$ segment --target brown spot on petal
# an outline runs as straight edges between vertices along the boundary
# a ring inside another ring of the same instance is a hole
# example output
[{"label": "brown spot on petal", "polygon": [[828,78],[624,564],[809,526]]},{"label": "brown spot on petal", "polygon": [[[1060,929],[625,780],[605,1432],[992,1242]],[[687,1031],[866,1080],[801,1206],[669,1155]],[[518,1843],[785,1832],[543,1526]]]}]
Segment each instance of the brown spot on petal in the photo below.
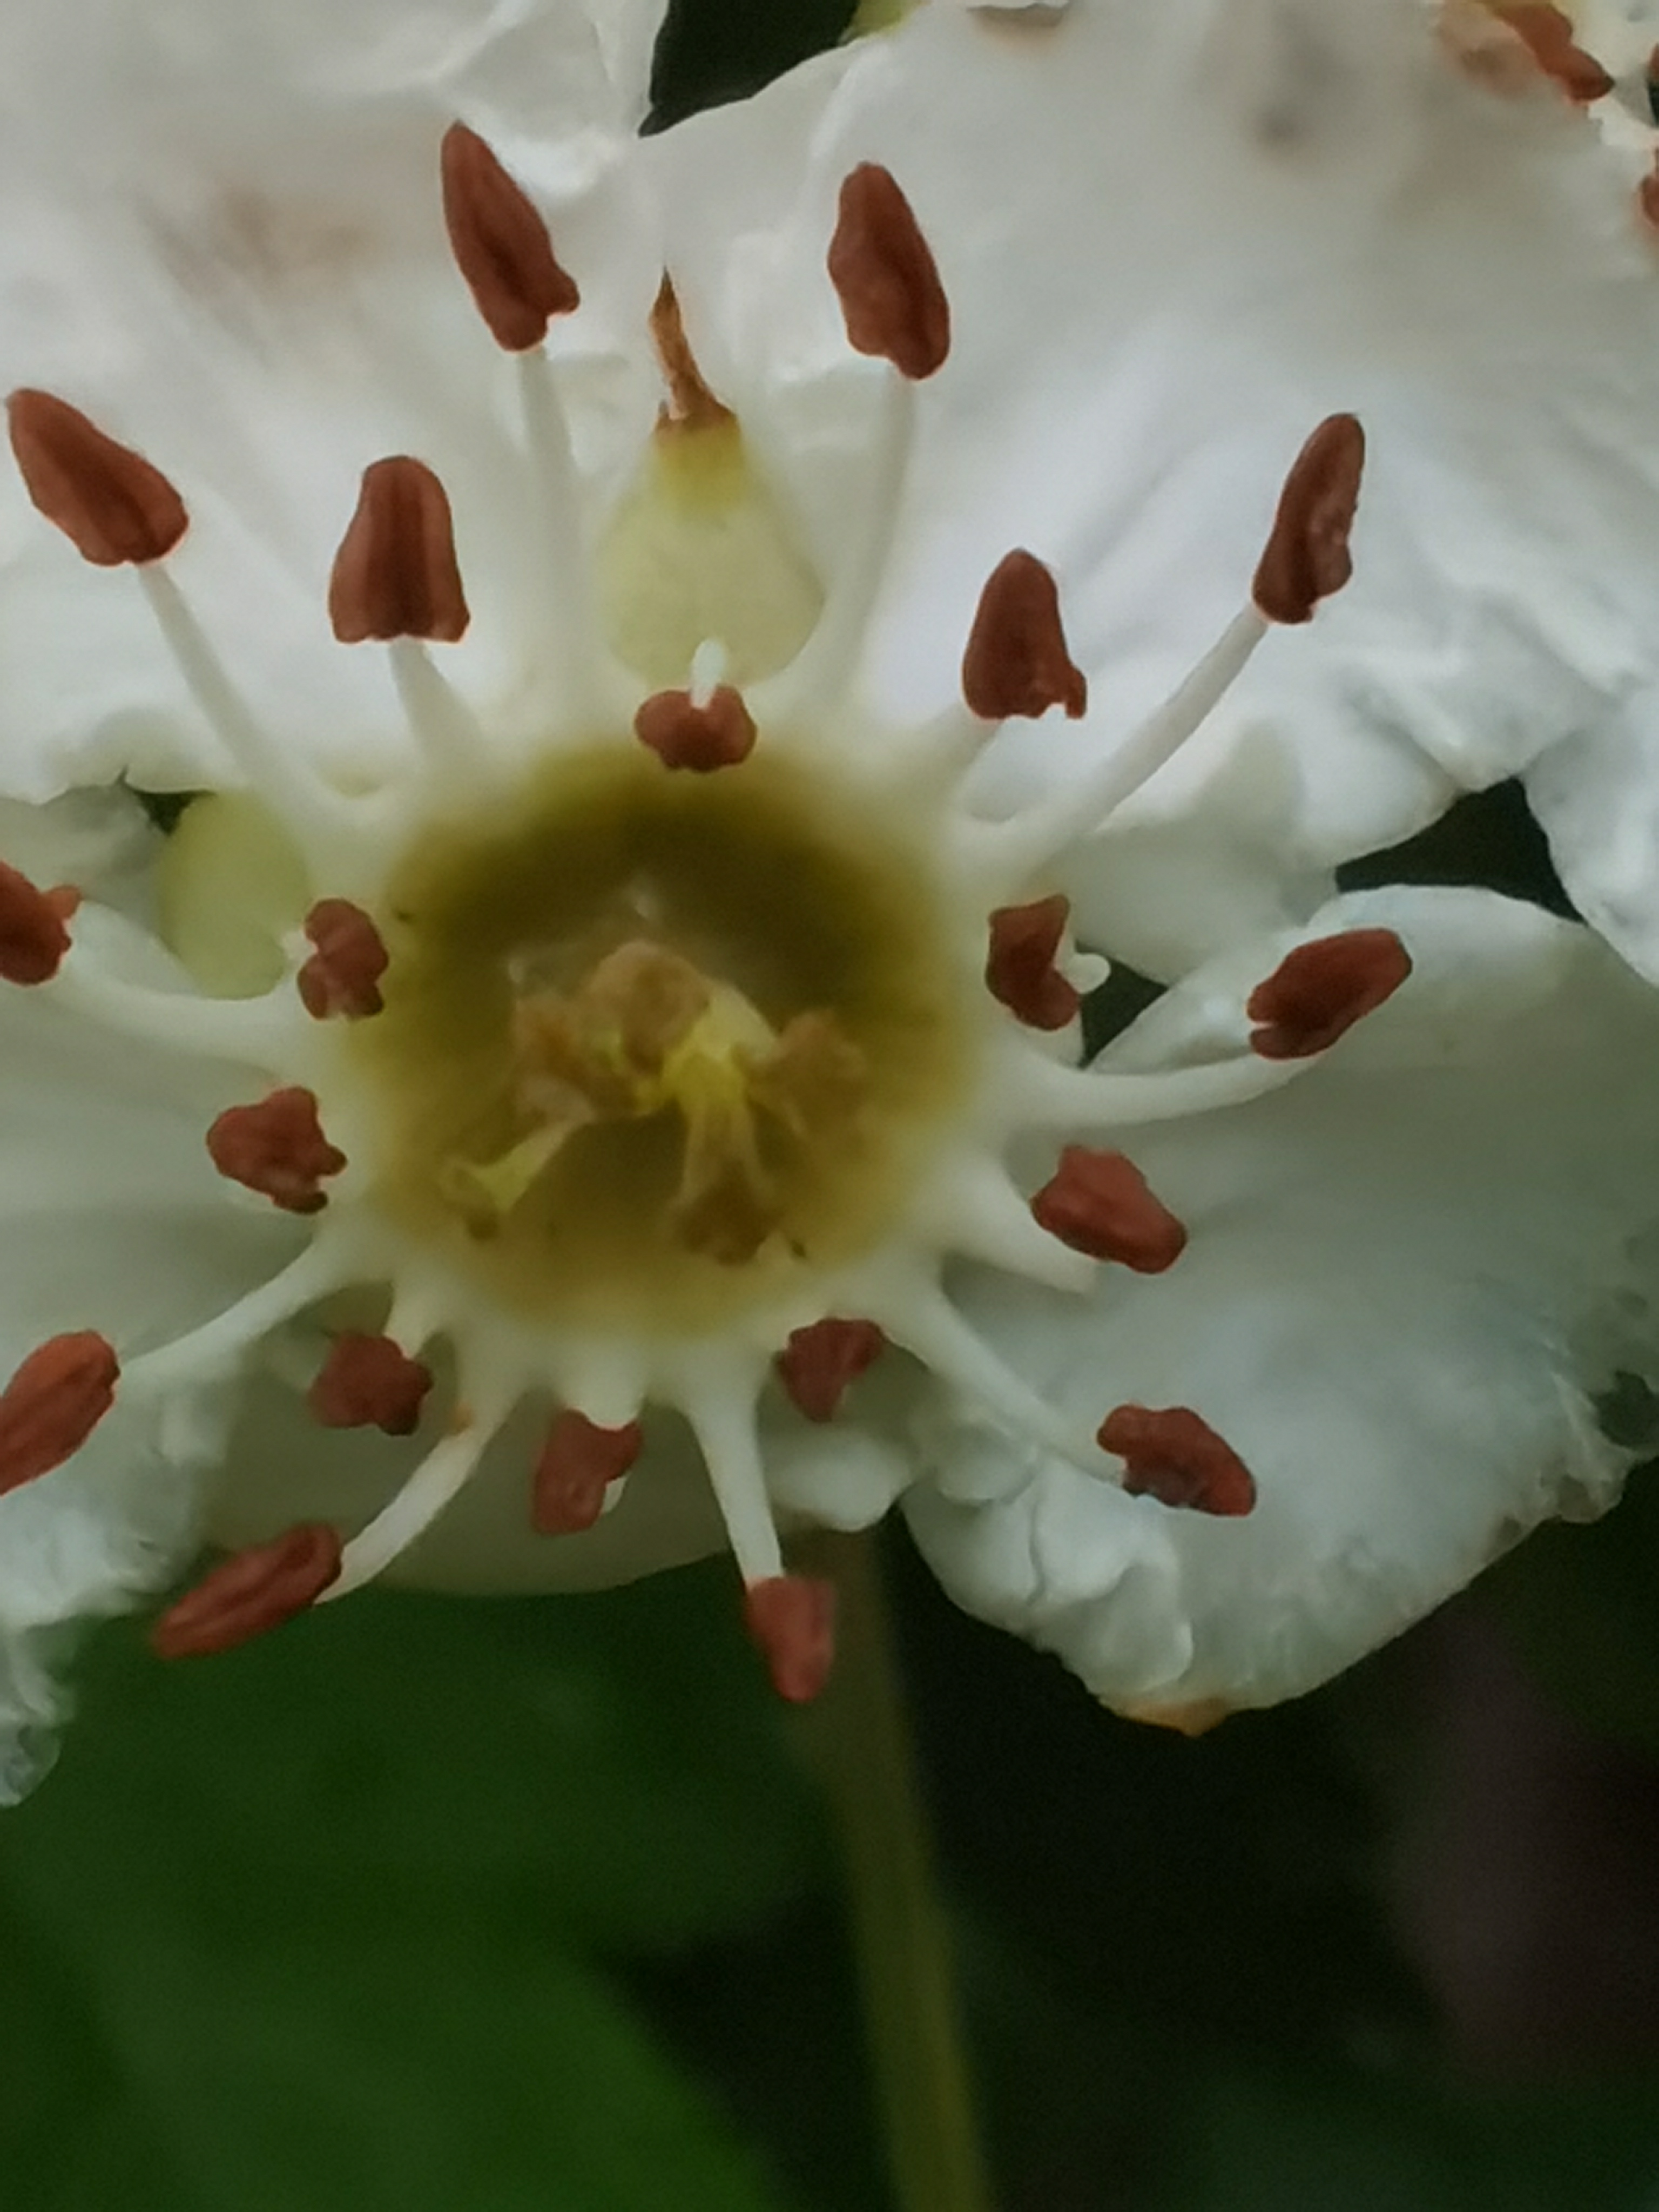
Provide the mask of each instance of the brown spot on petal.
[{"label": "brown spot on petal", "polygon": [[832,1419],[847,1389],[867,1370],[885,1347],[888,1340],[878,1326],[865,1320],[828,1318],[792,1332],[776,1362],[779,1376],[790,1399],[805,1419],[823,1424]]},{"label": "brown spot on petal", "polygon": [[669,767],[704,773],[738,764],[753,750],[757,731],[739,693],[731,686],[716,686],[706,706],[698,707],[686,690],[669,690],[658,693],[644,701],[635,718],[635,734]]},{"label": "brown spot on petal", "polygon": [[1650,228],[1659,232],[1659,156],[1656,156],[1653,169],[1639,183],[1636,195],[1638,213]]},{"label": "brown spot on petal", "polygon": [[949,307],[933,256],[905,196],[888,169],[865,162],[847,176],[841,188],[838,218],[828,256],[829,274],[839,297],[850,343],[860,354],[889,360],[912,381],[927,378],[941,366],[948,354],[951,331]]},{"label": "brown spot on petal", "polygon": [[650,331],[670,396],[659,420],[672,428],[692,430],[716,428],[734,420],[732,411],[712,392],[704,380],[686,335],[677,293],[669,276],[665,272],[649,318]]},{"label": "brown spot on petal", "polygon": [[384,1002],[378,983],[388,963],[387,951],[371,917],[351,902],[331,897],[315,902],[305,919],[304,933],[316,950],[298,969],[295,984],[307,1011],[318,1020],[337,1016],[352,1019],[368,1018],[381,1012]]},{"label": "brown spot on petal", "polygon": [[1098,1260],[1116,1261],[1140,1273],[1159,1273],[1174,1264],[1188,1242],[1186,1227],[1152,1194],[1139,1169],[1121,1153],[1069,1145],[1061,1152],[1056,1174],[1032,1200],[1032,1213],[1041,1227],[1070,1248]]},{"label": "brown spot on petal", "polygon": [[441,178],[444,210],[453,252],[482,316],[498,343],[508,352],[525,352],[542,343],[552,316],[571,312],[580,303],[578,288],[556,258],[546,227],[533,204],[483,139],[459,122],[447,131],[441,148]]},{"label": "brown spot on petal", "polygon": [[1248,1018],[1262,1025],[1251,1032],[1250,1049],[1267,1060],[1310,1058],[1329,1048],[1357,1022],[1380,1006],[1408,978],[1412,960],[1399,936],[1387,928],[1362,928],[1340,933],[1294,948],[1272,975],[1256,986],[1246,1004]]},{"label": "brown spot on petal", "polygon": [[464,635],[471,618],[457,563],[449,501],[440,479],[426,465],[408,456],[392,456],[374,462],[363,472],[358,503],[337,554],[329,588],[329,614],[336,637],[344,643],[412,638],[455,642]]},{"label": "brown spot on petal", "polygon": [[1318,602],[1342,588],[1352,574],[1350,539],[1359,495],[1365,450],[1364,429],[1355,416],[1345,414],[1328,416],[1310,436],[1285,478],[1271,534],[1253,580],[1252,593],[1256,609],[1269,621],[1291,626],[1310,621]]},{"label": "brown spot on petal", "polygon": [[1197,1414],[1187,1407],[1158,1410],[1127,1404],[1112,1411],[1097,1433],[1101,1448],[1125,1461],[1124,1489],[1132,1495],[1150,1495],[1170,1507],[1227,1517],[1241,1516],[1252,1511],[1257,1496],[1254,1479],[1238,1455]]},{"label": "brown spot on petal", "polygon": [[86,560],[99,566],[149,563],[170,554],[188,527],[188,514],[176,488],[151,463],[99,430],[82,411],[52,394],[27,389],[13,392],[8,403],[11,444],[29,495],[36,508],[64,532]]},{"label": "brown spot on petal", "polygon": [[325,1523],[299,1524],[270,1543],[241,1551],[224,1561],[161,1617],[151,1632],[151,1646],[163,1659],[224,1652],[287,1621],[310,1606],[340,1575],[342,1547],[337,1532]]},{"label": "brown spot on petal", "polygon": [[606,1489],[630,1472],[643,1448],[643,1431],[637,1420],[617,1428],[601,1427],[571,1408],[554,1419],[533,1474],[532,1523],[538,1532],[546,1535],[576,1534],[593,1527],[600,1516]]},{"label": "brown spot on petal", "polygon": [[1601,98],[1614,88],[1614,79],[1595,57],[1577,45],[1571,19],[1558,8],[1527,0],[1493,0],[1493,11],[1528,46],[1540,71],[1555,82],[1574,102],[1587,103]]},{"label": "brown spot on petal", "polygon": [[258,1103],[230,1108],[218,1116],[207,1133],[209,1154],[222,1174],[267,1197],[281,1209],[306,1215],[321,1210],[326,1201],[320,1181],[338,1173],[346,1164],[345,1156],[326,1140],[320,1126],[315,1094],[300,1085],[279,1089]]},{"label": "brown spot on petal", "polygon": [[1030,553],[1017,549],[1002,559],[983,587],[962,665],[962,693],[971,712],[987,720],[1040,717],[1054,705],[1063,706],[1068,718],[1078,719],[1086,711],[1087,680],[1070,659],[1060,617],[1057,586],[1051,572]]},{"label": "brown spot on petal", "polygon": [[807,1703],[817,1698],[826,1685],[833,1664],[835,1648],[836,1590],[831,1582],[798,1575],[786,1575],[750,1583],[744,1595],[745,1626],[765,1657],[775,1690],[789,1703]]},{"label": "brown spot on petal", "polygon": [[321,1425],[345,1428],[376,1425],[388,1435],[407,1436],[418,1427],[422,1407],[434,1380],[426,1365],[407,1356],[395,1341],[384,1334],[343,1332],[335,1337],[327,1358],[308,1391],[307,1404],[312,1415]]},{"label": "brown spot on petal", "polygon": [[42,891],[17,870],[0,861],[0,977],[16,985],[33,986],[51,980],[57,973],[71,942],[64,923],[78,903],[79,895],[64,889]]},{"label": "brown spot on petal", "polygon": [[0,1396],[0,1495],[16,1488],[60,1466],[80,1449],[112,1406],[120,1368],[112,1347],[99,1333],[87,1331],[53,1337],[27,1356]]},{"label": "brown spot on petal", "polygon": [[989,918],[990,939],[985,980],[992,994],[1027,1025],[1045,1032],[1066,1027],[1078,1014],[1080,995],[1054,964],[1069,917],[1069,900],[1060,893],[1025,905],[996,909]]}]

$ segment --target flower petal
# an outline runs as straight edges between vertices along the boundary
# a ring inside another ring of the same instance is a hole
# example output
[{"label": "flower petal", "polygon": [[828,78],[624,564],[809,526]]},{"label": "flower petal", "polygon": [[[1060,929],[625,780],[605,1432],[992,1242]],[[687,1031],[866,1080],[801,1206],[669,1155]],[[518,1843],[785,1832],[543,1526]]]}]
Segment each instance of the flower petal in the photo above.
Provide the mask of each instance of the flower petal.
[{"label": "flower petal", "polygon": [[[1061,577],[1068,637],[1093,686],[1085,720],[1010,732],[993,754],[987,805],[1066,775],[1115,743],[1185,672],[1242,601],[1284,470],[1313,423],[1334,410],[1362,418],[1372,457],[1354,542],[1355,580],[1304,634],[1271,640],[1200,738],[1136,799],[1069,884],[1085,937],[1113,939],[1125,919],[1111,869],[1141,827],[1189,830],[1255,918],[1272,888],[1267,852],[1304,877],[1421,828],[1459,787],[1484,787],[1600,719],[1652,665],[1650,523],[1659,462],[1643,366],[1659,355],[1659,283],[1631,210],[1629,168],[1552,88],[1506,101],[1459,75],[1413,0],[1117,0],[1027,37],[936,7],[723,118],[703,118],[657,147],[683,207],[720,210],[722,261],[687,213],[676,270],[710,366],[741,415],[766,380],[784,377],[809,528],[828,547],[866,428],[872,390],[848,380],[829,292],[816,266],[840,175],[872,157],[894,168],[934,250],[954,313],[952,356],[929,387],[870,676],[878,701],[911,713],[942,704],[954,672],[940,641],[966,637],[978,588],[1012,543],[1031,546]],[[1243,839],[1212,793],[1249,782],[1252,754],[1270,769]],[[777,167],[793,135],[794,179]]]},{"label": "flower petal", "polygon": [[[626,164],[661,0],[593,9],[558,0],[499,0],[482,11],[447,0],[347,11],[222,9],[197,0],[137,15],[106,0],[85,0],[0,31],[0,361],[6,383],[57,390],[167,471],[192,516],[173,568],[248,696],[285,738],[370,774],[396,756],[402,721],[380,656],[337,650],[323,606],[330,568],[364,465],[386,453],[414,453],[437,471],[454,502],[462,569],[485,616],[453,665],[496,691],[520,681],[536,528],[511,423],[512,383],[451,262],[439,201],[438,143],[458,114],[486,132],[548,212],[584,293],[580,337],[561,337],[587,463],[642,436],[653,398],[647,363],[615,380],[604,409],[588,406],[584,368],[639,332],[661,270],[653,222]],[[6,672],[0,787],[30,799],[125,771],[150,787],[198,784],[224,771],[126,579],[88,573],[30,510],[9,468],[0,474],[0,664]]]},{"label": "flower petal", "polygon": [[[198,1323],[272,1271],[286,1240],[263,1220],[228,1207],[203,1146],[203,1130],[242,1078],[111,1040],[21,989],[0,986],[0,1208],[7,1261],[0,1283],[0,1370],[8,1375],[42,1340],[62,1331],[95,1328],[126,1353]],[[75,1620],[119,1611],[167,1577],[191,1539],[195,1467],[212,1440],[208,1429],[175,1422],[163,1433],[143,1409],[124,1405],[118,1385],[117,1407],[73,1462],[0,1498],[0,1803],[21,1795],[51,1755],[51,1729],[64,1703],[54,1675]],[[41,811],[0,804],[0,848],[47,882],[69,878],[100,896],[132,905],[140,895],[139,866],[158,842],[125,794],[82,794]]]},{"label": "flower petal", "polygon": [[[1109,1703],[1157,1717],[1197,1706],[1264,1705],[1310,1688],[1419,1617],[1549,1513],[1593,1514],[1613,1502],[1630,1458],[1597,1427],[1595,1401],[1623,1376],[1658,1380],[1659,1025],[1644,988],[1584,929],[1480,891],[1400,890],[1340,899],[1304,934],[1386,927],[1410,947],[1415,971],[1391,999],[1283,1093],[1188,1123],[1114,1135],[1190,1231],[1187,1251],[1166,1274],[1146,1279],[1109,1268],[1083,1303],[980,1279],[963,1288],[970,1316],[1048,1398],[1091,1424],[1118,1404],[1190,1407],[1242,1457],[1258,1486],[1255,1511],[1234,1520],[1169,1510],[1036,1456],[1018,1460],[953,1417],[935,1418],[923,1440],[935,1472],[908,1505],[918,1539],[958,1601],[1054,1650]],[[1241,995],[1283,957],[1279,939],[1196,975],[1141,1018],[1103,1061],[1126,1068],[1189,1058],[1239,1017]]]}]

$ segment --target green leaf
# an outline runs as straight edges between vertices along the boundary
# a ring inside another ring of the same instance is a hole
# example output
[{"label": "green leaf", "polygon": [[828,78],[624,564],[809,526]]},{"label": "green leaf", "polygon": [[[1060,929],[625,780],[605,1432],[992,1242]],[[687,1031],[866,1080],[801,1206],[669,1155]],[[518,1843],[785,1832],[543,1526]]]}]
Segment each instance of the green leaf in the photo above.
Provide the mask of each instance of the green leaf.
[{"label": "green leaf", "polygon": [[695,1570],[602,1596],[507,1601],[372,1595],[316,1612],[275,1635],[217,1659],[161,1664],[124,1627],[102,1641],[59,1767],[40,1794],[0,1824],[0,1871],[27,1879],[51,1914],[93,1910],[116,1923],[142,1907],[188,1911],[200,1925],[236,1924],[252,1893],[281,1912],[444,1916],[489,1907],[581,1944],[643,1949],[694,1942],[774,1911],[818,1875],[823,1847],[811,1801],[782,1749],[779,1716],[763,1672],[739,1630],[729,1571]]},{"label": "green leaf", "polygon": [[34,2040],[23,2097],[9,2081],[3,2146],[10,2200],[37,2212],[777,2212],[781,2202],[720,2119],[673,2070],[590,1971],[504,1920],[482,1914],[444,1926],[286,1924],[252,1894],[239,1925],[205,1943],[190,1920],[141,1917],[66,1943],[60,1974],[7,1984],[0,2034],[8,2051]]}]

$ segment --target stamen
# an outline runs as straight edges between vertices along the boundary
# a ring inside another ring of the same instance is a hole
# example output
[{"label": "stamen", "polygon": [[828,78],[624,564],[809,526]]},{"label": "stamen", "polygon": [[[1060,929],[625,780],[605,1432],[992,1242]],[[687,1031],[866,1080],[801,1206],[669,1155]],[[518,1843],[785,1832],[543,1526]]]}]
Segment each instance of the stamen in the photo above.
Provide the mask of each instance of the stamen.
[{"label": "stamen", "polygon": [[1270,1061],[1247,1052],[1237,1058],[1159,1073],[1114,1073],[1069,1066],[1026,1048],[1004,1060],[1004,1109],[1016,1121],[1032,1129],[1111,1128],[1171,1120],[1248,1103],[1274,1091],[1302,1072],[1299,1061]]},{"label": "stamen", "polygon": [[1012,717],[1038,719],[1054,705],[1062,705],[1069,720],[1082,717],[1087,704],[1087,679],[1070,659],[1061,621],[1057,586],[1051,571],[1030,553],[1018,549],[1007,554],[993,572],[981,593],[962,665],[962,689],[966,703],[975,715],[992,722]]},{"label": "stamen", "polygon": [[441,480],[427,465],[406,455],[374,461],[363,473],[358,502],[337,555],[330,583],[328,611],[337,639],[344,643],[412,638],[453,642],[464,636],[471,618],[457,562],[451,507]]},{"label": "stamen", "polygon": [[1255,1482],[1245,1463],[1197,1413],[1184,1407],[1159,1411],[1126,1404],[1110,1413],[1097,1433],[1103,1449],[1122,1458],[1127,1465],[1122,1486],[1131,1495],[1150,1495],[1169,1507],[1226,1517],[1242,1516],[1252,1511],[1256,1499]]},{"label": "stamen", "polygon": [[1174,1264],[1188,1241],[1185,1227],[1152,1193],[1139,1170],[1121,1153],[1068,1146],[1061,1152],[1056,1174],[1032,1199],[1031,1212],[1041,1226],[1069,1247],[1097,1260],[1115,1261],[1143,1274],[1160,1273]]},{"label": "stamen", "polygon": [[87,562],[101,566],[149,563],[172,552],[188,527],[188,515],[179,495],[167,477],[144,458],[100,432],[82,411],[45,391],[24,389],[14,392],[8,402],[10,441],[30,498],[38,510],[67,535]]},{"label": "stamen", "polygon": [[1250,1049],[1264,1060],[1282,1061],[1310,1058],[1325,1052],[1358,1022],[1385,1002],[1412,973],[1413,961],[1395,933],[1382,927],[1345,932],[1297,947],[1251,994],[1245,1008],[1250,1019],[1263,1025],[1251,1032]]},{"label": "stamen", "polygon": [[967,842],[982,849],[1001,880],[1018,885],[1078,840],[1091,834],[1159,770],[1197,731],[1242,672],[1269,628],[1267,619],[1252,606],[1241,612],[1174,693],[1139,727],[1075,784],[1061,788],[1004,823],[966,824]]},{"label": "stamen", "polygon": [[827,1318],[793,1331],[775,1364],[783,1387],[798,1410],[809,1420],[825,1424],[833,1418],[848,1388],[867,1370],[887,1345],[886,1334],[872,1322],[853,1319]]},{"label": "stamen", "polygon": [[637,1420],[613,1429],[600,1426],[574,1409],[568,1409],[553,1420],[533,1474],[532,1524],[538,1533],[550,1536],[580,1533],[594,1526],[601,1516],[608,1487],[625,1476],[637,1462],[643,1446],[643,1430]]},{"label": "stamen", "polygon": [[750,1585],[744,1597],[745,1627],[765,1658],[775,1690],[788,1703],[807,1703],[816,1698],[825,1687],[834,1662],[836,1593],[832,1583],[799,1575],[782,1575]]},{"label": "stamen", "polygon": [[299,1022],[293,994],[285,982],[261,996],[243,1000],[206,999],[189,991],[162,990],[132,983],[100,968],[94,954],[74,945],[49,988],[54,1002],[127,1036],[176,1050],[218,1059],[275,1065],[283,1058]]},{"label": "stamen", "polygon": [[65,926],[64,892],[42,891],[15,869],[0,861],[0,978],[21,986],[39,985],[55,977],[71,941]]},{"label": "stamen", "polygon": [[267,795],[291,829],[325,846],[340,838],[351,804],[327,788],[312,770],[259,724],[222,665],[176,581],[165,568],[148,564],[137,572],[164,641],[198,708],[253,788]]},{"label": "stamen", "polygon": [[850,344],[861,354],[887,359],[912,381],[934,374],[948,356],[951,314],[934,260],[907,199],[888,169],[867,161],[852,171],[841,187],[838,219],[828,256],[829,274],[840,298]]},{"label": "stamen", "polygon": [[749,757],[757,740],[757,726],[738,691],[727,684],[716,685],[705,705],[698,705],[688,690],[667,690],[653,695],[640,707],[635,719],[635,734],[669,767],[705,773],[738,764]]},{"label": "stamen", "polygon": [[1637,190],[1637,204],[1638,214],[1650,228],[1659,232],[1659,155],[1656,155],[1652,168],[1639,182]]},{"label": "stamen", "polygon": [[258,1103],[227,1109],[211,1125],[206,1139],[210,1154],[221,1174],[268,1198],[282,1210],[306,1215],[320,1211],[326,1202],[321,1180],[337,1174],[347,1165],[345,1155],[326,1141],[321,1128],[315,1094],[301,1085],[278,1089]]},{"label": "stamen", "polygon": [[1615,80],[1595,57],[1577,45],[1571,19],[1555,5],[1534,4],[1534,0],[1492,0],[1493,12],[1518,35],[1529,50],[1540,72],[1556,82],[1573,101],[1584,105],[1603,97],[1614,88]]},{"label": "stamen", "polygon": [[1257,610],[1271,622],[1294,626],[1310,621],[1319,601],[1343,588],[1352,574],[1350,538],[1357,510],[1364,459],[1364,435],[1358,419],[1342,413],[1328,417],[1311,434],[1286,477],[1270,537],[1252,583],[1252,597]]},{"label": "stamen", "polygon": [[320,1425],[346,1428],[376,1425],[389,1436],[407,1436],[418,1427],[422,1408],[434,1380],[429,1368],[409,1357],[391,1336],[344,1331],[336,1336],[325,1362],[309,1389],[307,1405]]},{"label": "stamen", "polygon": [[160,1618],[151,1632],[151,1647],[163,1658],[213,1655],[228,1650],[286,1622],[311,1606],[341,1571],[342,1546],[336,1530],[324,1523],[306,1523],[293,1528],[271,1542],[240,1552],[223,1562]]},{"label": "stamen", "polygon": [[1026,1025],[1048,1033],[1065,1028],[1078,1016],[1080,995],[1054,964],[1069,916],[1070,902],[1060,893],[1023,906],[998,908],[989,918],[990,945],[986,970],[986,984],[994,997]]},{"label": "stamen", "polygon": [[368,1018],[381,1012],[385,1003],[378,984],[388,964],[387,951],[370,915],[348,900],[333,897],[315,902],[304,920],[304,934],[315,949],[298,970],[295,981],[307,1012],[319,1020],[337,1016],[350,1019]]},{"label": "stamen", "polygon": [[443,205],[453,253],[483,319],[502,349],[517,353],[541,346],[552,317],[574,311],[580,303],[579,288],[557,262],[546,227],[531,200],[480,136],[459,122],[449,128],[442,142],[441,161]]},{"label": "stamen", "polygon": [[714,1368],[711,1360],[704,1359],[686,1375],[683,1407],[699,1445],[738,1571],[746,1587],[782,1577],[783,1564],[765,1480],[757,1427],[753,1387],[747,1376]]},{"label": "stamen", "polygon": [[485,762],[483,735],[471,713],[436,666],[422,640],[404,636],[390,641],[389,656],[394,681],[410,730],[434,769],[445,773],[453,782],[461,777],[475,782]]},{"label": "stamen", "polygon": [[356,1273],[349,1252],[319,1231],[284,1269],[206,1322],[181,1336],[127,1361],[123,1389],[153,1396],[164,1395],[178,1384],[210,1379],[230,1367],[249,1347],[306,1308],[343,1287]]},{"label": "stamen", "polygon": [[670,396],[659,418],[659,428],[693,431],[717,428],[735,420],[731,410],[720,401],[705,382],[687,337],[675,288],[665,271],[649,319],[649,328]]},{"label": "stamen", "polygon": [[879,1319],[889,1338],[935,1371],[971,1402],[977,1402],[1017,1439],[1039,1446],[1093,1477],[1111,1480],[1111,1474],[1061,1415],[1006,1364],[935,1285],[917,1281],[904,1297],[894,1297]]},{"label": "stamen", "polygon": [[0,1496],[52,1471],[79,1450],[112,1406],[120,1369],[113,1347],[97,1332],[87,1331],[53,1337],[27,1356],[0,1395]]},{"label": "stamen", "polygon": [[338,1576],[328,1588],[321,1601],[332,1602],[371,1582],[422,1534],[471,1478],[507,1408],[498,1405],[488,1413],[458,1408],[455,1427],[432,1450],[386,1508],[343,1547]]}]

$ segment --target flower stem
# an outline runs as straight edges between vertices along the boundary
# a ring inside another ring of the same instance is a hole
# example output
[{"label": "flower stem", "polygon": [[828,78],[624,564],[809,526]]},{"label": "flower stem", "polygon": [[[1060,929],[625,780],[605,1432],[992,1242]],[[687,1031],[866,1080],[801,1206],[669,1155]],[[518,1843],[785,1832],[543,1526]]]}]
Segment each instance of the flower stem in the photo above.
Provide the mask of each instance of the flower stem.
[{"label": "flower stem", "polygon": [[934,1864],[889,1620],[877,1536],[819,1535],[811,1540],[811,1569],[832,1575],[839,1593],[836,1669],[829,1690],[801,1719],[808,1751],[828,1796],[840,1834],[872,2071],[875,2076],[896,2212],[991,2212],[992,2201],[977,2127],[953,1981],[950,1930],[936,1885]]}]

